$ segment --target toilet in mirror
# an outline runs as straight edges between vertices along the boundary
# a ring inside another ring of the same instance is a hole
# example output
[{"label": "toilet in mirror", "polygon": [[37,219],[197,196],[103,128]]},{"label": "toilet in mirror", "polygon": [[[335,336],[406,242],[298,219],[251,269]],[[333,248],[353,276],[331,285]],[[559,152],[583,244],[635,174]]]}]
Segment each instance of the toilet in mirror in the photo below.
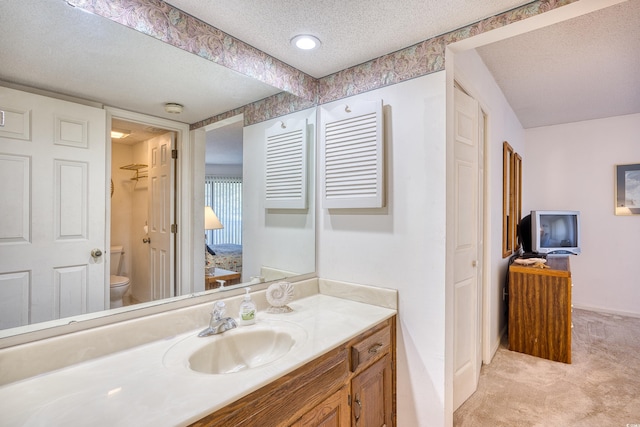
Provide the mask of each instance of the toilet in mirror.
[{"label": "toilet in mirror", "polygon": [[122,275],[123,262],[122,261],[124,253],[123,246],[115,245],[110,248],[111,257],[110,272],[110,308],[117,308],[123,306],[123,298],[128,290],[130,281],[128,277]]}]

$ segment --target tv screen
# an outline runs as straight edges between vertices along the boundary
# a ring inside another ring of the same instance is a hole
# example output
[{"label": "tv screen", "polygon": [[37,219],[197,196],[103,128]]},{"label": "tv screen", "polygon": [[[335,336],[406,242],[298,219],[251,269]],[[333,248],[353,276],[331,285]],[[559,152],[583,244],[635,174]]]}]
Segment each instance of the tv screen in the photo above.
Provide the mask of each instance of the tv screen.
[{"label": "tv screen", "polygon": [[580,213],[577,211],[531,211],[531,244],[533,252],[548,254],[558,253],[561,254],[578,254],[581,252],[580,245]]}]

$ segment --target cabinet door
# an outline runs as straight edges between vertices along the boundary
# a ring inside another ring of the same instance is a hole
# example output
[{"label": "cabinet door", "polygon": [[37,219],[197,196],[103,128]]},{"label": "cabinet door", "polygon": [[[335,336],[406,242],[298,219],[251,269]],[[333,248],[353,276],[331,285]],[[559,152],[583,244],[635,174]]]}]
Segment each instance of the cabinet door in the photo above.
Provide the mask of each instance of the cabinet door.
[{"label": "cabinet door", "polygon": [[358,375],[352,381],[352,426],[365,427],[392,427],[392,375],[391,358],[388,353],[385,356]]},{"label": "cabinet door", "polygon": [[343,387],[307,413],[296,422],[291,425],[291,427],[346,427],[350,425],[350,416],[348,404],[348,387]]}]

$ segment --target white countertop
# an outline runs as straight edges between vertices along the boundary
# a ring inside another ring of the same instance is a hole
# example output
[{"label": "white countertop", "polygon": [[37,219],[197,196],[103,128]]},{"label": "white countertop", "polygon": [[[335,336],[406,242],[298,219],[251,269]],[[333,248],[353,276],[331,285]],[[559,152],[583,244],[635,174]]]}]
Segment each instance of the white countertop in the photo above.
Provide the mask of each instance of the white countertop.
[{"label": "white countertop", "polygon": [[172,346],[202,330],[206,325],[199,329],[19,381],[0,387],[0,426],[66,426],[71,425],[100,426],[184,426],[196,421],[222,407],[290,372],[396,314],[396,310],[320,294],[290,302],[293,313],[281,314],[258,313],[257,322],[280,320],[294,323],[305,329],[307,335],[303,343],[276,361],[252,369],[231,374],[212,375],[164,366],[163,357]]}]

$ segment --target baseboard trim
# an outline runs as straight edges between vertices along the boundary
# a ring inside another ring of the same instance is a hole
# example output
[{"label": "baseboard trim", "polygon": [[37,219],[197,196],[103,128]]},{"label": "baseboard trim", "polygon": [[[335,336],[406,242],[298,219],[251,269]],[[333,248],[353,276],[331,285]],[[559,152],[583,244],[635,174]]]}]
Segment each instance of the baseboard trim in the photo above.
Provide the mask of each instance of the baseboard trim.
[{"label": "baseboard trim", "polygon": [[616,310],[612,310],[603,308],[586,306],[579,305],[573,304],[573,308],[583,310],[602,313],[606,314],[617,315],[621,316],[628,317],[640,318],[640,313],[622,311]]},{"label": "baseboard trim", "polygon": [[507,332],[507,326],[505,325],[501,330],[499,334],[498,335],[498,339],[493,343],[492,343],[490,351],[490,356],[489,360],[484,360],[483,358],[483,364],[487,365],[490,364],[497,351],[498,350],[503,339]]}]

